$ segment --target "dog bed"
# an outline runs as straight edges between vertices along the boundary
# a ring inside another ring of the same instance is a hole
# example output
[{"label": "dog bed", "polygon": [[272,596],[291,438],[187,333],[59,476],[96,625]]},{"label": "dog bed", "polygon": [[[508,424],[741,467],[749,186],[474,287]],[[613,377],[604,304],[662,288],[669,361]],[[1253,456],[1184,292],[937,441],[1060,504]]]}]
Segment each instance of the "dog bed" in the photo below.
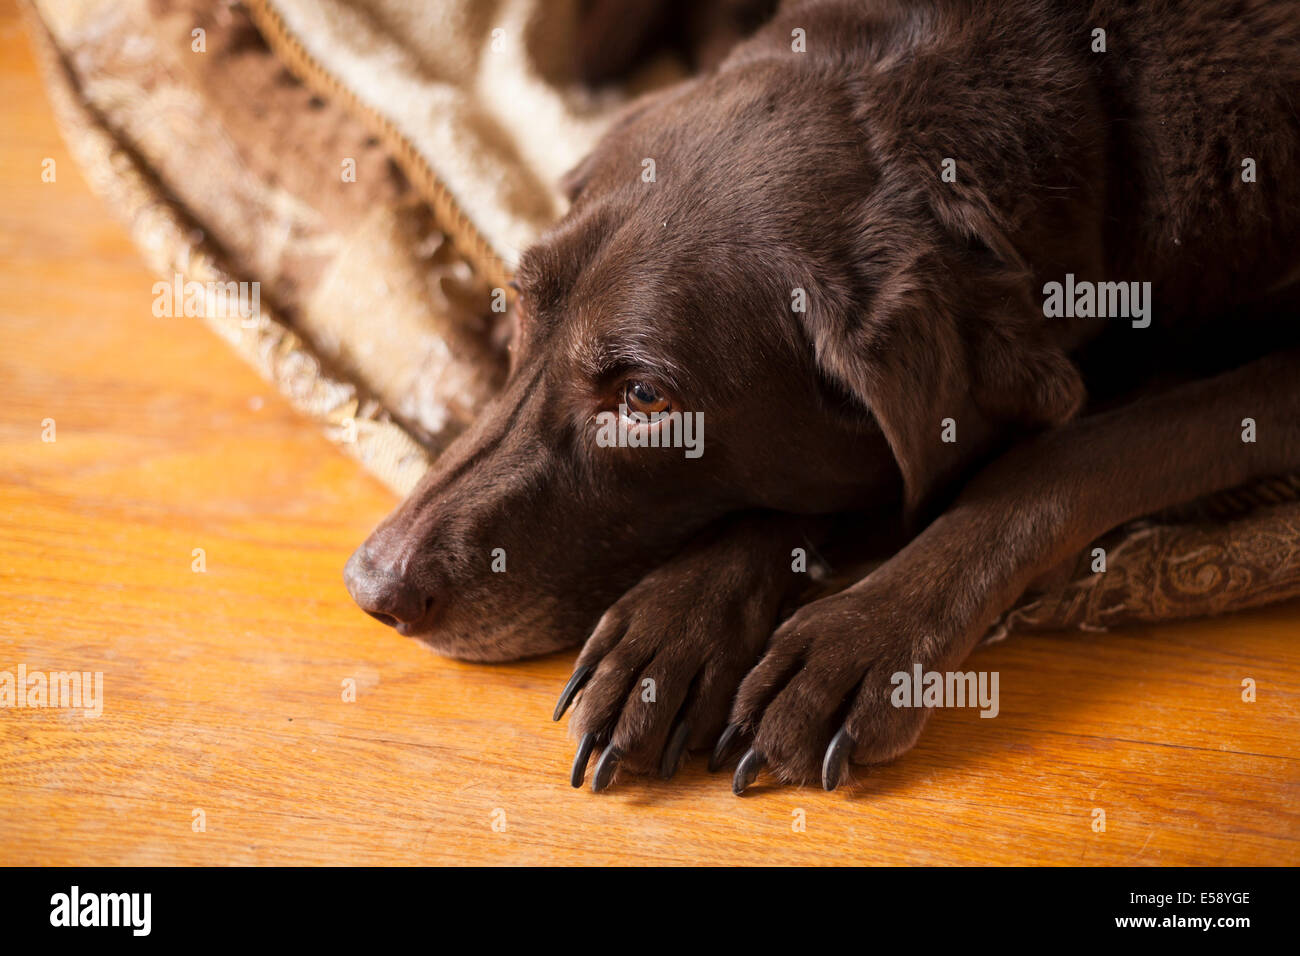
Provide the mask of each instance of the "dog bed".
[{"label": "dog bed", "polygon": [[[555,186],[629,97],[682,75],[670,60],[650,64],[622,90],[591,93],[572,76],[577,0],[114,0],[22,0],[56,118],[88,181],[123,220],[160,283],[258,283],[260,307],[254,316],[211,310],[204,320],[338,444],[399,494],[404,494],[501,384],[505,371],[500,311],[518,255],[564,208]],[[1300,596],[1300,475],[1262,481],[1118,528],[1090,547],[1051,586],[1026,596],[991,631],[990,639],[1025,630],[1084,630],[1221,613]],[[1105,571],[1098,570],[1093,548],[1105,550]]]}]

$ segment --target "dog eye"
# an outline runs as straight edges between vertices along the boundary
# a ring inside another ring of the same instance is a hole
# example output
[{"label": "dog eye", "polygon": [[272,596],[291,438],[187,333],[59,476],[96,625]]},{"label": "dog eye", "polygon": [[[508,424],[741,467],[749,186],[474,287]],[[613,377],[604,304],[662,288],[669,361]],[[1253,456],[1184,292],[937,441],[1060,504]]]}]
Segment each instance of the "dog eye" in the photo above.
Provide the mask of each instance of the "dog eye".
[{"label": "dog eye", "polygon": [[667,412],[670,408],[670,401],[664,396],[652,385],[643,381],[629,381],[624,388],[624,403],[629,410],[651,415]]}]

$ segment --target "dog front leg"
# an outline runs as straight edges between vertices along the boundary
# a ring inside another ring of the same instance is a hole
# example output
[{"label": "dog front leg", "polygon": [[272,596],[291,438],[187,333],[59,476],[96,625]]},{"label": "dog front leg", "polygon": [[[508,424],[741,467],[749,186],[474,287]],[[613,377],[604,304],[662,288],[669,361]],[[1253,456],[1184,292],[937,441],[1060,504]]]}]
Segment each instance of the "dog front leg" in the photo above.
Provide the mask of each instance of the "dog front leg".
[{"label": "dog front leg", "polygon": [[900,676],[941,672],[958,667],[984,633],[1033,580],[1110,529],[1130,519],[1262,476],[1300,467],[1300,353],[1277,354],[1234,371],[1055,429],[1012,449],[973,479],[953,505],[893,558],[851,588],[801,608],[777,631],[763,659],[741,684],[731,724],[754,741],[735,772],[734,788],[741,793],[764,764],[790,782],[820,775],[827,789],[835,788],[847,758],[863,764],[891,759],[914,745],[931,707],[899,702]]},{"label": "dog front leg", "polygon": [[709,746],[723,726],[741,680],[758,659],[777,624],[783,603],[807,583],[806,562],[797,552],[809,550],[829,523],[828,519],[760,512],[733,515],[696,538],[674,557],[645,576],[605,613],[588,639],[554,710],[558,721],[581,690],[571,721],[571,732],[580,740],[570,779],[574,786],[581,786],[592,753],[599,753],[592,776],[593,791],[608,788],[617,770],[672,776],[686,750]]}]

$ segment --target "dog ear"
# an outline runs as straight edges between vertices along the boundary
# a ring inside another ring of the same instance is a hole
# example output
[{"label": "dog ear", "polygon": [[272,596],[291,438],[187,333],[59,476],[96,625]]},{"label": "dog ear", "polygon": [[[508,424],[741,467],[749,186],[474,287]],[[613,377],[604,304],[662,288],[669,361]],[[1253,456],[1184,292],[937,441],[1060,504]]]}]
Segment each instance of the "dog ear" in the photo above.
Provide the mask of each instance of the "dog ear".
[{"label": "dog ear", "polygon": [[952,189],[944,183],[920,194],[896,188],[876,190],[884,198],[904,196],[909,205],[877,204],[864,219],[873,224],[874,236],[861,240],[863,275],[855,288],[817,283],[819,301],[811,301],[804,322],[822,371],[856,397],[872,413],[891,448],[903,478],[905,508],[912,517],[926,510],[936,491],[947,486],[983,454],[1008,426],[1033,428],[1061,424],[1078,412],[1086,394],[1078,369],[1050,338],[1042,312],[1032,301],[1029,270],[999,218],[977,189]]}]

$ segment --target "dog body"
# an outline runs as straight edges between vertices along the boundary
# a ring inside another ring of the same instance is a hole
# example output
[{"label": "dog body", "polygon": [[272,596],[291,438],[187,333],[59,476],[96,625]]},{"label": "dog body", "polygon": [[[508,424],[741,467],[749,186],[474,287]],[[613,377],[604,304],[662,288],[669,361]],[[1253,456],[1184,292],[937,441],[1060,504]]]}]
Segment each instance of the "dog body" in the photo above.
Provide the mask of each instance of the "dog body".
[{"label": "dog body", "polygon": [[[553,650],[592,630],[556,715],[584,687],[572,724],[581,737],[575,781],[600,744],[593,785],[603,789],[617,768],[672,771],[683,751],[710,743],[731,713],[724,743],[752,738],[734,779],[742,791],[764,763],[786,779],[837,783],[844,763],[888,760],[913,744],[929,711],[890,706],[892,673],[952,669],[1030,583],[1119,522],[1264,474],[1300,467],[1300,358],[1264,319],[1294,319],[1300,300],[1300,3],[1106,3],[813,2],[789,3],[715,70],[634,104],[567,181],[573,209],[521,262],[515,361],[505,391],[351,560],[348,583],[362,607],[451,654],[494,659]],[[777,628],[782,603],[803,580],[796,553],[818,543],[841,513],[888,505],[923,529],[877,571],[840,593],[805,605]],[[703,412],[709,440],[698,460],[670,448],[597,446],[593,422],[631,413]],[[1190,382],[1137,397],[1131,367],[1171,355],[1192,331],[1216,353]],[[509,556],[506,575],[489,571],[495,548]],[[1257,441],[1241,441],[1245,418],[1256,422]]]}]

